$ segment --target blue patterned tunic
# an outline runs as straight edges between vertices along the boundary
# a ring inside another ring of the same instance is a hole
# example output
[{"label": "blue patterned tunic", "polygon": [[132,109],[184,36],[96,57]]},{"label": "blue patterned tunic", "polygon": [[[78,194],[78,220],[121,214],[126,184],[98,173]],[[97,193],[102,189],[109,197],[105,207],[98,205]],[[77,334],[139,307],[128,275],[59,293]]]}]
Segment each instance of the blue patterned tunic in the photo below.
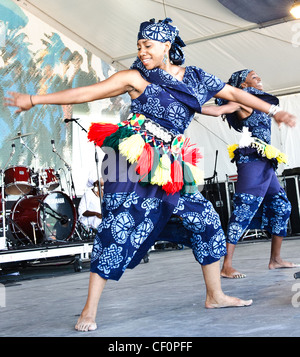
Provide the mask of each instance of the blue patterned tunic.
[{"label": "blue patterned tunic", "polygon": [[[238,180],[236,184],[236,191],[233,198],[233,212],[228,225],[227,236],[227,241],[235,245],[243,235],[247,229],[262,229],[267,230],[270,234],[280,236],[286,236],[287,230],[287,225],[291,211],[291,205],[284,190],[281,186],[275,172],[278,163],[274,159],[270,160],[262,156],[253,148],[238,148],[235,152],[235,161],[237,166]],[[253,136],[269,144],[271,141],[271,118],[266,114],[257,110],[253,110],[252,114],[244,120],[240,120],[231,115],[228,120],[236,130],[240,131],[242,127],[247,127]],[[272,104],[278,104],[278,99],[272,96],[253,88],[247,88],[247,91]]]},{"label": "blue patterned tunic", "polygon": [[[205,265],[216,261],[226,254],[225,236],[221,227],[220,220],[211,203],[206,200],[199,191],[192,194],[182,194],[178,192],[169,195],[158,185],[143,186],[131,175],[134,171],[123,155],[119,154],[115,156],[106,155],[102,165],[102,176],[105,177],[103,205],[102,209],[103,219],[95,239],[91,260],[91,271],[97,273],[104,278],[119,280],[126,268],[134,268],[140,261],[158,238],[173,214],[180,216],[186,235],[170,236],[166,240],[186,245],[192,248],[196,260],[201,264]],[[201,112],[201,106],[224,87],[224,83],[217,78],[196,67],[186,67],[183,81],[179,81],[161,69],[147,71],[138,59],[132,68],[139,70],[142,76],[150,83],[139,97],[132,101],[132,112],[143,114],[175,134],[183,133],[191,121],[195,112]]]}]

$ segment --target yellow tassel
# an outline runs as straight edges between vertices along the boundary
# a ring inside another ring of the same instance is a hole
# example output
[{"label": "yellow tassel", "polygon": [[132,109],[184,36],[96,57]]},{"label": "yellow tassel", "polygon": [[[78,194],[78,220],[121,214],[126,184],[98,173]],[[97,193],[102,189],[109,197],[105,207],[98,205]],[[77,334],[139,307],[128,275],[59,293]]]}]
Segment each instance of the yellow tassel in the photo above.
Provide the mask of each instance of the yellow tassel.
[{"label": "yellow tassel", "polygon": [[140,134],[135,134],[123,140],[119,145],[119,150],[122,155],[126,157],[128,161],[132,164],[136,162],[140,156],[143,150],[145,143],[143,139]]},{"label": "yellow tassel", "polygon": [[278,163],[283,163],[287,164],[288,159],[286,154],[285,154],[281,152],[280,152],[278,156],[277,155],[277,159]]},{"label": "yellow tassel", "polygon": [[191,171],[196,185],[200,185],[204,184],[204,175],[203,171],[198,168],[198,167],[191,164],[192,163],[185,162],[185,164],[189,167]]},{"label": "yellow tassel", "polygon": [[234,144],[230,146],[228,146],[227,150],[228,148],[228,151],[230,159],[233,159],[234,157],[234,151],[237,149],[239,145],[238,144]]},{"label": "yellow tassel", "polygon": [[267,158],[270,159],[275,158],[279,155],[280,151],[271,145],[266,145],[265,150],[265,152],[264,152]]},{"label": "yellow tassel", "polygon": [[167,154],[163,154],[160,159],[159,163],[151,180],[151,184],[156,184],[160,186],[162,186],[166,184],[171,181],[171,163],[170,159]]}]

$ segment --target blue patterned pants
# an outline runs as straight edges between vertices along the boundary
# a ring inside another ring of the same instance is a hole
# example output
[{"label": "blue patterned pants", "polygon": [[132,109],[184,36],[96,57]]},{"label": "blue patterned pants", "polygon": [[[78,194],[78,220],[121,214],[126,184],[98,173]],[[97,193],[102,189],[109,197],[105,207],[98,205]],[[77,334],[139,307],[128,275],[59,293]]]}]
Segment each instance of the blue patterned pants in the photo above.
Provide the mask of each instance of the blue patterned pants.
[{"label": "blue patterned pants", "polygon": [[233,199],[233,212],[228,225],[227,236],[227,241],[235,245],[247,229],[262,229],[267,230],[270,234],[285,237],[287,232],[287,225],[291,211],[291,205],[284,190],[280,185],[276,176],[274,169],[269,161],[263,160],[238,164],[238,181],[236,187],[236,192]]},{"label": "blue patterned pants", "polygon": [[226,254],[226,247],[225,236],[221,227],[220,220],[211,203],[204,198],[201,193],[189,194],[180,197],[176,206],[171,208],[169,203],[156,197],[141,197],[135,192],[105,193],[103,200],[103,220],[96,235],[91,259],[91,271],[97,273],[105,279],[119,280],[126,268],[134,268],[145,255],[158,238],[165,226],[162,222],[168,221],[172,213],[179,217],[187,234],[168,236],[166,240],[186,245],[192,248],[195,258],[200,264],[205,265],[217,261]]}]

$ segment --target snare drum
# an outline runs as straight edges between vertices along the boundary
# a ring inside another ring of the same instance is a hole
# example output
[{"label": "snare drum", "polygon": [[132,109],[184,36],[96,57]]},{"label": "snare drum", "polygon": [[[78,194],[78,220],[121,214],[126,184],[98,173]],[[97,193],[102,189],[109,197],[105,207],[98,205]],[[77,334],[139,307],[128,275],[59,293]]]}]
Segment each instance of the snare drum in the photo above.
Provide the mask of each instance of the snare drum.
[{"label": "snare drum", "polygon": [[31,172],[30,168],[29,168],[25,166],[12,166],[5,170],[4,173],[5,193],[8,195],[16,195],[27,194],[31,191],[32,187]]},{"label": "snare drum", "polygon": [[23,243],[39,244],[45,241],[66,241],[71,237],[74,232],[77,218],[75,208],[70,198],[62,192],[57,191],[45,195],[31,196],[25,196],[21,198],[16,202],[11,211],[11,215],[10,226],[13,236]]}]

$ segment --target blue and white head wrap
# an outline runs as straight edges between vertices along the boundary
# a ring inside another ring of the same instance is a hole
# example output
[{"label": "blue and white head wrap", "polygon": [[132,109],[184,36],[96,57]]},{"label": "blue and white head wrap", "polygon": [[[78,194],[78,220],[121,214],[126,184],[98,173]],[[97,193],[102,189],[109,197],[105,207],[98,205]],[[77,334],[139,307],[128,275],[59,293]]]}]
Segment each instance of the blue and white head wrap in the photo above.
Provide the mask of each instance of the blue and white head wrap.
[{"label": "blue and white head wrap", "polygon": [[[278,105],[279,101],[277,97],[252,87],[248,87],[242,88],[240,84],[244,83],[249,73],[254,70],[248,69],[245,69],[234,72],[226,83],[232,86],[243,90],[271,104]],[[241,121],[235,113],[229,113],[225,115],[227,121],[228,121],[229,125],[233,127],[236,131],[242,131],[243,125],[243,121]],[[215,103],[220,106],[228,103],[228,101],[221,98],[216,98]]]},{"label": "blue and white head wrap", "polygon": [[[242,89],[241,84],[244,83],[249,73],[253,71],[254,70],[248,69],[242,69],[244,70],[240,70],[233,73],[232,74],[227,83],[227,84],[232,86],[238,88]],[[222,99],[220,98],[216,98],[214,102],[218,105],[223,105],[227,103],[227,100]]]},{"label": "blue and white head wrap", "polygon": [[253,71],[254,70],[249,69],[245,69],[243,70],[237,71],[233,73],[228,81],[228,84],[235,87],[240,88],[241,88],[241,84],[244,83],[249,73]]},{"label": "blue and white head wrap", "polygon": [[163,43],[169,41],[171,44],[171,48],[169,52],[170,59],[174,64],[179,65],[183,64],[185,60],[185,56],[183,51],[182,51],[181,47],[185,47],[185,44],[182,40],[179,35],[179,31],[176,26],[168,24],[173,21],[169,17],[163,20],[159,20],[156,24],[155,19],[141,23],[139,32],[138,33],[138,40],[142,39],[146,39],[158,41]]}]

